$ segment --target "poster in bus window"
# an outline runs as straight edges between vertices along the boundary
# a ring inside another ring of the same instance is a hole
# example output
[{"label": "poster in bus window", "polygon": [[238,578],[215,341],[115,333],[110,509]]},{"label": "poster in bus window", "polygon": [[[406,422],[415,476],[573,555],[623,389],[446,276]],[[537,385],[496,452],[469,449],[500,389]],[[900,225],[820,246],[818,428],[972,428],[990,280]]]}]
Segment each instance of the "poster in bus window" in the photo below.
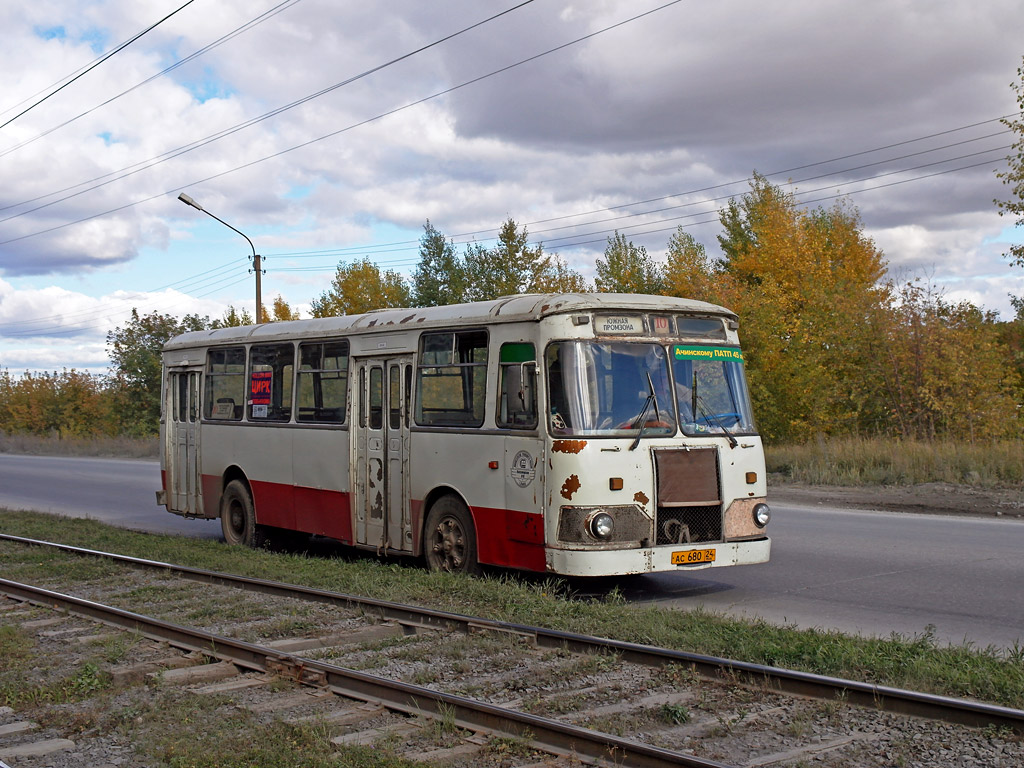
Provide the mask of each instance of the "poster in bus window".
[{"label": "poster in bus window", "polygon": [[250,404],[252,409],[251,414],[253,418],[266,418],[268,414],[268,409],[271,402],[273,371],[252,371],[250,385]]}]

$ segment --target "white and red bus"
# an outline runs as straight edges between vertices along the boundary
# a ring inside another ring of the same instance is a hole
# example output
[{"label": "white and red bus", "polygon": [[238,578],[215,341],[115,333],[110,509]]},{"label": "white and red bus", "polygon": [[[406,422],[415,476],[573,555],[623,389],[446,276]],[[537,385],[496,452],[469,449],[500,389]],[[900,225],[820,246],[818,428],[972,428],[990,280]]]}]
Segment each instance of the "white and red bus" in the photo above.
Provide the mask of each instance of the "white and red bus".
[{"label": "white and red bus", "polygon": [[423,556],[432,568],[473,572],[482,564],[576,576],[618,575],[766,562],[770,551],[763,446],[755,429],[734,313],[716,305],[668,297],[613,294],[520,295],[484,302],[440,307],[384,310],[357,315],[190,332],[170,340],[163,350],[162,489],[156,496],[169,512],[192,518],[220,518],[226,542],[255,546],[283,531],[314,534],[384,554]]}]

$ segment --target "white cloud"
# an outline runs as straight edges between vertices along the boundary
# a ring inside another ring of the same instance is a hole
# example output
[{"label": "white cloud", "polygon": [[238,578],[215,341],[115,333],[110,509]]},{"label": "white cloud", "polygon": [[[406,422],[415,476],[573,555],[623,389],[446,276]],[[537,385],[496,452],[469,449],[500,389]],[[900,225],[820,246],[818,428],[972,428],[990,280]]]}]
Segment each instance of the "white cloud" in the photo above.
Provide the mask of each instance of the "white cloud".
[{"label": "white cloud", "polygon": [[[994,122],[921,141],[912,140],[1005,115],[1015,109],[1009,85],[1020,62],[1017,3],[837,2],[680,4],[432,101],[365,124],[360,123],[658,6],[621,1],[533,3],[500,19],[211,144],[76,197],[27,213],[131,165],[180,148],[352,77],[508,7],[500,2],[349,4],[303,0],[197,59],[33,143],[4,155],[4,150],[103,102],[273,7],[229,0],[186,9],[0,132],[0,276],[0,364],[12,353],[8,307],[17,306],[20,320],[59,316],[66,325],[75,311],[104,317],[128,284],[168,284],[162,264],[183,265],[208,246],[201,215],[175,201],[176,190],[186,189],[209,210],[253,237],[269,266],[334,264],[340,252],[357,259],[381,240],[417,239],[427,217],[447,235],[494,230],[510,215],[552,248],[570,234],[594,243],[558,252],[588,275],[609,229],[619,228],[658,254],[676,225],[714,219],[723,195],[742,194],[753,169],[795,181],[798,195],[828,205],[836,192],[849,194],[894,270],[927,272],[990,307],[1006,308],[998,286],[1014,287],[1016,276],[991,240],[1002,226],[991,200],[1007,193],[993,175],[1011,138]],[[12,108],[179,6],[179,2],[39,2],[0,5],[6,44],[0,48],[0,70],[14,74],[0,99],[0,123],[17,113]],[[249,308],[248,284],[198,299],[140,291],[150,306],[219,316],[228,302]],[[270,271],[263,289],[304,307],[325,288],[325,274]],[[379,255],[382,265],[408,270],[414,250]],[[275,258],[277,252],[347,248],[317,259]],[[716,223],[690,230],[714,253]],[[62,225],[152,197],[156,198],[79,224]],[[272,158],[277,153],[338,131],[338,135]],[[614,206],[616,211],[577,218],[561,217]],[[978,168],[913,180],[978,162]],[[64,31],[45,40],[40,31],[60,26]],[[672,196],[641,207],[633,201]]]}]

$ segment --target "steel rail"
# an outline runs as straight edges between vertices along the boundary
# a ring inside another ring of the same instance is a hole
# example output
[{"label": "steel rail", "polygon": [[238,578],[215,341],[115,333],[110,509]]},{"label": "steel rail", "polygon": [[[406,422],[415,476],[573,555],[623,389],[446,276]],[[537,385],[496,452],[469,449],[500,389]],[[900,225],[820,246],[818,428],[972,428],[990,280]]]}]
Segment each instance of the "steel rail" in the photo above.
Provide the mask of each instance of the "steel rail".
[{"label": "steel rail", "polygon": [[731,768],[724,764],[622,738],[539,716],[464,697],[381,677],[168,622],[88,600],[0,578],[0,592],[16,599],[136,632],[146,637],[232,663],[242,668],[292,677],[305,684],[323,686],[342,696],[382,705],[394,711],[437,718],[454,717],[455,724],[461,728],[521,739],[545,753],[577,758],[597,765],[636,766],[640,768],[666,768],[670,766],[685,766],[689,768]]},{"label": "steel rail", "polygon": [[0,533],[0,539],[35,546],[49,547],[76,554],[104,558],[136,566],[158,569],[202,582],[359,609],[384,619],[412,626],[468,633],[479,631],[503,632],[528,637],[539,647],[562,648],[581,653],[615,653],[625,660],[647,666],[666,666],[673,664],[688,667],[708,678],[738,677],[782,692],[822,699],[841,699],[860,706],[976,727],[994,726],[1010,728],[1024,734],[1024,710],[950,697],[706,655],[507,622],[479,618],[342,593],[223,573]]}]

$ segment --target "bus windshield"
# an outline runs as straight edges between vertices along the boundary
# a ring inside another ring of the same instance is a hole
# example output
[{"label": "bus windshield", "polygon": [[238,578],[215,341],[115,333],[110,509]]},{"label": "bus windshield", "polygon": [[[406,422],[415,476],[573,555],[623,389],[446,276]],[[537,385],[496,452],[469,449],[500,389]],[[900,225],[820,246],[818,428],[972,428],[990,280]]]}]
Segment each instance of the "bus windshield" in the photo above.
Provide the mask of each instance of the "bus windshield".
[{"label": "bus windshield", "polygon": [[664,347],[650,343],[614,342],[559,342],[549,346],[546,355],[549,389],[549,422],[553,434],[633,436],[642,428],[645,436],[664,436],[676,433],[675,411],[670,392],[668,355]]},{"label": "bus windshield", "polygon": [[[687,436],[704,436],[755,432],[753,418],[739,349],[673,346],[668,348],[656,343],[575,341],[551,343],[546,352],[549,403],[549,424],[552,434],[582,436],[636,436],[641,428],[643,437],[675,435],[677,422]],[[708,359],[709,349],[725,350],[732,359]]]},{"label": "bus windshield", "polygon": [[[755,428],[742,360],[738,349],[706,347],[689,347],[678,345],[672,348],[672,370],[678,411],[683,432],[690,436],[730,433],[753,433]],[[707,359],[701,354],[731,352],[734,359]]]}]

